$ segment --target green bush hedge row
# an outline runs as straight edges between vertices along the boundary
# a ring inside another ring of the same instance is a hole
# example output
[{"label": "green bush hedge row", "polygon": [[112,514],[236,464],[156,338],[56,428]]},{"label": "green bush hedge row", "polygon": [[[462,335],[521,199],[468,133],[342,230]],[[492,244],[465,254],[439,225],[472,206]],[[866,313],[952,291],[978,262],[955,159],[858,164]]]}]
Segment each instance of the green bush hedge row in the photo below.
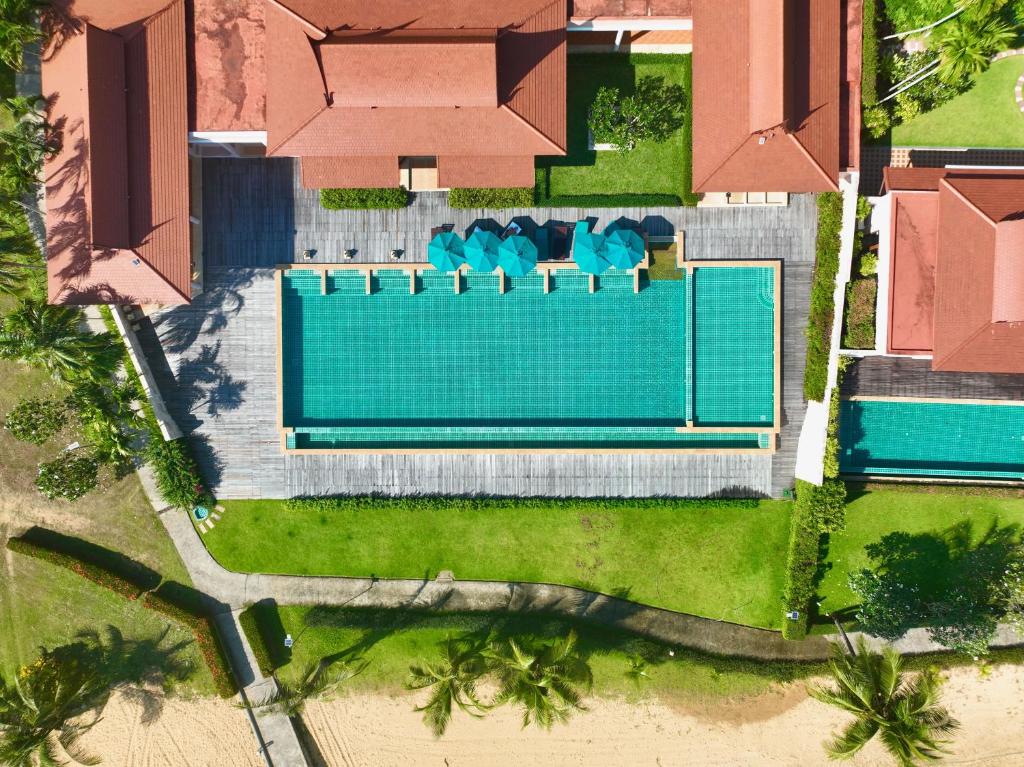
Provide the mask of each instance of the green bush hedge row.
[{"label": "green bush hedge row", "polygon": [[[788,548],[784,586],[784,613],[782,621],[782,634],[784,638],[792,640],[804,639],[808,629],[810,604],[815,595],[815,579],[819,561],[820,543],[820,533],[809,513],[807,506],[796,503],[794,507]],[[786,614],[791,611],[799,611],[799,620],[790,620]]]},{"label": "green bush hedge row", "polygon": [[879,34],[878,29],[878,0],[864,0],[862,38],[862,104],[866,107],[874,105],[878,99]]},{"label": "green bush hedge row", "polygon": [[9,550],[53,564],[70,570],[92,582],[132,601],[137,600],[144,591],[142,587],[121,576],[95,564],[83,561],[67,554],[50,549],[34,542],[19,538],[9,538],[6,545]]},{"label": "green bush hedge row", "polygon": [[841,356],[838,361],[837,383],[832,393],[829,405],[823,472],[824,478],[836,478],[839,474],[839,460],[840,448],[839,429],[841,398],[841,387],[845,371],[851,361],[851,357]]},{"label": "green bush hedge row", "polygon": [[334,496],[330,497],[293,498],[286,500],[285,507],[290,510],[324,512],[337,511],[364,511],[368,514],[384,513],[389,510],[416,510],[431,511],[443,508],[452,511],[516,509],[549,509],[556,505],[564,508],[593,509],[596,505],[608,508],[625,507],[637,509],[652,508],[662,508],[667,504],[684,504],[690,509],[702,508],[710,511],[723,508],[745,508],[756,509],[759,502],[755,499],[739,499],[715,498],[672,500],[659,498],[641,499],[614,498],[592,499],[503,498],[435,496],[393,497],[367,496]]},{"label": "green bush hedge row", "polygon": [[555,207],[606,208],[617,207],[680,207],[683,203],[679,196],[668,194],[626,194],[616,195],[591,194],[589,195],[565,195],[550,197],[539,197],[537,203],[537,207]]},{"label": "green bush hedge row", "polygon": [[330,189],[320,189],[320,203],[323,208],[331,210],[354,209],[399,209],[408,206],[409,195],[405,187],[391,188]]},{"label": "green bush hedge row", "polygon": [[262,631],[260,622],[256,613],[257,605],[250,605],[239,614],[239,622],[247,638],[260,671],[263,677],[270,677],[275,669],[266,640]]},{"label": "green bush hedge row", "polygon": [[495,208],[534,207],[534,186],[524,188],[456,188],[449,191],[448,198],[448,204],[453,208]]},{"label": "green bush hedge row", "polygon": [[847,492],[845,483],[835,478],[825,478],[820,486],[800,480],[796,484],[796,501],[795,506],[798,510],[801,518],[820,533],[830,533],[839,532],[845,529],[845,516]]},{"label": "green bush hedge row", "polygon": [[193,634],[197,645],[212,676],[217,693],[223,698],[230,698],[237,693],[237,685],[229,664],[225,650],[221,643],[212,620],[207,615],[200,615],[168,600],[156,592],[148,592],[143,599],[144,606],[188,628]]},{"label": "green bush hedge row", "polygon": [[840,239],[843,201],[840,192],[827,192],[818,195],[818,228],[816,246],[816,261],[811,287],[809,320],[806,333],[808,342],[804,384],[805,399],[822,401],[825,395],[834,308],[834,293],[839,265]]},{"label": "green bush hedge row", "polygon": [[165,440],[158,429],[152,429],[146,450],[146,459],[153,470],[157,486],[164,500],[171,505],[183,509],[192,509],[204,499],[205,493],[200,476],[186,439]]}]

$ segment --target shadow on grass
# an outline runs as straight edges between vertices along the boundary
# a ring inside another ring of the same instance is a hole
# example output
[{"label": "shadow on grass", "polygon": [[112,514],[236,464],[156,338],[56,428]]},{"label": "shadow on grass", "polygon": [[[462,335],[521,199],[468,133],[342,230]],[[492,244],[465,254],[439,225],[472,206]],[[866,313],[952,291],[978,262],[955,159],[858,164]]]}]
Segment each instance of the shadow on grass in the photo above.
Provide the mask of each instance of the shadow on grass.
[{"label": "shadow on grass", "polygon": [[81,561],[93,564],[118,575],[147,591],[155,588],[162,582],[162,576],[147,566],[120,553],[78,538],[67,536],[51,530],[39,527],[32,527],[23,534],[23,539],[51,550],[71,556]]}]

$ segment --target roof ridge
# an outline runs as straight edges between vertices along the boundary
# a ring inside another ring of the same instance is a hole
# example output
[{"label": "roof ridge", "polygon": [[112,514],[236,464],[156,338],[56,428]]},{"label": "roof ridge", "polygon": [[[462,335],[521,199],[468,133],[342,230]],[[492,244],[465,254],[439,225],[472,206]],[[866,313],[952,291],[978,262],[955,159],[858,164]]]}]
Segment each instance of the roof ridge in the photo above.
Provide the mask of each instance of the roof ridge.
[{"label": "roof ridge", "polygon": [[814,168],[818,170],[823,178],[838,192],[839,187],[837,181],[831,178],[827,172],[808,149],[803,144],[797,136],[795,132],[787,132],[787,135],[791,137],[801,151],[810,161]]},{"label": "roof ridge", "polygon": [[547,3],[540,6],[531,14],[518,23],[521,26],[532,20],[543,12],[547,11],[553,6],[563,1],[561,0],[549,0]]},{"label": "roof ridge", "polygon": [[281,0],[268,0],[269,3],[273,5],[312,32],[320,40],[324,39],[327,35],[326,31],[319,28],[311,21],[285,5]]},{"label": "roof ridge", "polygon": [[553,141],[547,135],[519,113],[508,104],[500,104],[498,110],[505,110],[516,118],[520,122],[527,127],[551,147],[555,149],[557,154],[565,152],[566,148],[560,146]]},{"label": "roof ridge", "polygon": [[933,369],[935,369],[937,364],[941,365],[952,358],[985,331],[991,327],[992,322],[986,322],[951,351],[944,355],[941,359],[937,360],[933,357]]},{"label": "roof ridge", "polygon": [[137,258],[154,274],[166,285],[170,288],[187,302],[191,303],[191,297],[186,295],[153,264],[147,260],[136,247],[126,249],[122,249],[132,254]]},{"label": "roof ridge", "polygon": [[990,216],[986,213],[972,201],[959,189],[948,181],[948,176],[941,178],[939,183],[940,189],[944,183],[951,192],[973,211],[990,224],[993,228],[997,228],[997,222]]},{"label": "roof ridge", "polygon": [[[754,134],[749,134],[744,136],[737,146],[727,154],[723,160],[700,182],[693,181],[691,191],[695,192],[698,188],[711,181],[714,176],[741,150],[746,143]],[[691,122],[692,120],[692,111],[691,113]],[[691,123],[691,131],[692,129],[692,121]]]},{"label": "roof ridge", "polygon": [[[170,0],[165,6],[154,13],[138,21],[138,27],[130,36],[122,38],[125,43],[132,41],[139,35],[155,20],[169,11],[170,9],[179,4],[184,5],[185,0]],[[94,26],[90,22],[86,22],[87,25]],[[106,32],[111,30],[102,30]]]},{"label": "roof ridge", "polygon": [[328,110],[328,106],[325,104],[310,114],[310,117],[300,124],[291,132],[272,147],[268,146],[266,152],[267,156],[271,156],[275,152],[313,122],[318,117]]}]

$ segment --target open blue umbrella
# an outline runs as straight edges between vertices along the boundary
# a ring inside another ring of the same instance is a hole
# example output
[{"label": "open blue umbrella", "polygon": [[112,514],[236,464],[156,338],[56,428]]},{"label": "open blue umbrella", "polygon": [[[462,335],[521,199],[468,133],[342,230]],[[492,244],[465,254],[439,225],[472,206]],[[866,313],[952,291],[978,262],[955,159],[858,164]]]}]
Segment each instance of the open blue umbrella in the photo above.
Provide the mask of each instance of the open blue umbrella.
[{"label": "open blue umbrella", "polygon": [[428,245],[428,260],[438,271],[449,272],[457,269],[465,262],[463,241],[455,234],[450,232],[441,232],[434,237]]},{"label": "open blue umbrella", "polygon": [[629,269],[634,267],[642,261],[644,256],[644,241],[634,230],[622,228],[614,228],[606,239],[606,258],[614,267],[622,269]]},{"label": "open blue umbrella", "polygon": [[598,275],[610,268],[611,264],[607,257],[606,238],[602,235],[589,232],[580,231],[575,234],[573,239],[572,254],[573,260],[581,271],[590,274]]},{"label": "open blue umbrella", "polygon": [[478,228],[472,232],[464,247],[464,253],[467,263],[475,270],[483,272],[491,272],[496,268],[499,262],[499,248],[502,241],[492,232]]},{"label": "open blue umbrella", "polygon": [[536,267],[538,253],[536,245],[525,236],[510,236],[502,242],[499,251],[499,263],[506,275],[517,277],[525,276]]}]

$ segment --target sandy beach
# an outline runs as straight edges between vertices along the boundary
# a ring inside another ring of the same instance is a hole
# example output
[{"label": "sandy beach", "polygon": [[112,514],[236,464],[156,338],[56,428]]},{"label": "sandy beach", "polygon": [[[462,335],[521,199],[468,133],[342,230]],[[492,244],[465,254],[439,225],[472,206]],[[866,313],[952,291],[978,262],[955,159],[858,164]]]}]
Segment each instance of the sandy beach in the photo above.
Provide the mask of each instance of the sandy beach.
[{"label": "sandy beach", "polygon": [[[308,705],[305,719],[327,764],[333,767],[507,767],[547,766],[714,767],[722,766],[795,767],[830,764],[820,745],[827,735],[846,720],[843,714],[806,697],[803,684],[794,684],[753,699],[716,707],[713,711],[675,706],[653,701],[631,704],[623,701],[591,699],[588,711],[566,726],[547,733],[533,729],[521,730],[518,713],[505,707],[478,721],[457,715],[443,739],[434,740],[411,707],[419,697],[354,695]],[[1024,668],[1000,665],[983,677],[975,667],[950,671],[943,700],[963,725],[944,764],[1007,767],[1024,765]],[[876,742],[850,763],[859,767],[891,766],[892,762]]]}]

